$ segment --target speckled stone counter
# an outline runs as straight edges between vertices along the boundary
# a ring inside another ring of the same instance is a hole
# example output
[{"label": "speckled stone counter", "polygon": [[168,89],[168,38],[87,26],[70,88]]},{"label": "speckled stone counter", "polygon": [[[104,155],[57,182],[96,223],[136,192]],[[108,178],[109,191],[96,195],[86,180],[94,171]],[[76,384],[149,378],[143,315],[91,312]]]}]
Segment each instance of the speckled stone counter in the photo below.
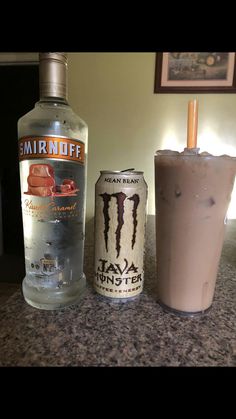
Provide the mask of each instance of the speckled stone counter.
[{"label": "speckled stone counter", "polygon": [[192,318],[181,318],[163,311],[156,300],[154,217],[150,216],[148,221],[145,288],[139,299],[124,304],[113,304],[106,300],[102,300],[93,290],[91,285],[93,269],[93,221],[87,224],[85,270],[88,280],[86,293],[79,304],[59,311],[43,311],[35,309],[25,303],[19,287],[0,307],[0,366],[7,366],[236,366],[236,222],[229,222],[217,280],[216,292],[212,308],[205,316]]}]

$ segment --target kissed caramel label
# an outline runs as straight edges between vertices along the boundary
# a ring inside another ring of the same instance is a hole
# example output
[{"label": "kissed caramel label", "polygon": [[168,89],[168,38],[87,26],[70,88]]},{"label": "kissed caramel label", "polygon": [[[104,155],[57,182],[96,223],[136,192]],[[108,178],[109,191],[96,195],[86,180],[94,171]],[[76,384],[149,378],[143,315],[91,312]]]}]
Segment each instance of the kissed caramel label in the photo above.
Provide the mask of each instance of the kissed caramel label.
[{"label": "kissed caramel label", "polygon": [[19,140],[19,161],[40,158],[50,158],[68,160],[75,161],[84,164],[85,156],[85,147],[83,142],[70,139],[55,137],[35,137],[27,136],[29,137],[24,137]]}]

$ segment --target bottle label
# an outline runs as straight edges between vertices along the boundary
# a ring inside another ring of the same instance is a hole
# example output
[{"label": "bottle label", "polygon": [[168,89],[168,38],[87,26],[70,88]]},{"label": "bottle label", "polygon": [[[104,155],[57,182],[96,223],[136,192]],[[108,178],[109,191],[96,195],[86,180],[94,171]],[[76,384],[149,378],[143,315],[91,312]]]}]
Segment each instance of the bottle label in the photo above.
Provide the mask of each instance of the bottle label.
[{"label": "bottle label", "polygon": [[19,140],[19,151],[23,215],[51,220],[55,217],[59,219],[71,218],[81,216],[83,212],[83,204],[85,176],[85,163],[84,143],[70,139],[50,137],[25,137]]},{"label": "bottle label", "polygon": [[[64,284],[76,277],[82,277],[84,228],[85,200],[85,148],[83,142],[63,138],[43,137],[25,137],[19,140],[20,177],[21,185],[21,197],[24,232],[26,271],[31,274],[52,277],[53,275]],[[72,270],[72,266],[77,266],[76,270]],[[52,286],[50,280],[47,286]]]},{"label": "bottle label", "polygon": [[80,141],[69,139],[57,137],[36,137],[29,136],[19,139],[19,161],[38,158],[50,158],[68,160],[75,161],[79,163],[84,164],[85,154],[84,143]]}]

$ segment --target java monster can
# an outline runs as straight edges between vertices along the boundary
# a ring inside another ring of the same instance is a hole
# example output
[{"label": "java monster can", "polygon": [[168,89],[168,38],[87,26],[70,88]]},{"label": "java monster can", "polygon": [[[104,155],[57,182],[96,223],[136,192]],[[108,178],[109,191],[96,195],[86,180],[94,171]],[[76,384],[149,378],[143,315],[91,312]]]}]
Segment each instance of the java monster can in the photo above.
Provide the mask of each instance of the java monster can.
[{"label": "java monster can", "polygon": [[143,288],[144,276],[144,254],[145,238],[147,195],[147,185],[144,179],[143,172],[130,169],[123,171],[102,171],[95,188],[95,269],[94,286],[96,291],[101,295],[115,299],[120,299],[124,300],[130,298],[135,297],[140,294]]}]

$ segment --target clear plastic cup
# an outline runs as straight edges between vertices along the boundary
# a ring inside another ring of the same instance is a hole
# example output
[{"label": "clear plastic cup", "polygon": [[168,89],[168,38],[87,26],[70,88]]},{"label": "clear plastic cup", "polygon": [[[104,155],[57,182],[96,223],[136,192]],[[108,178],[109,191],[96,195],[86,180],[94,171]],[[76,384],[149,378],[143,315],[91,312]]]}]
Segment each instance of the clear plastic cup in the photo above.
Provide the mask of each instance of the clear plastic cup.
[{"label": "clear plastic cup", "polygon": [[166,309],[180,315],[193,315],[206,312],[212,305],[218,268],[224,239],[227,210],[230,202],[236,171],[236,158],[227,156],[213,156],[207,153],[198,153],[198,149],[189,150],[185,149],[183,153],[173,152],[169,150],[157,151],[155,157],[155,187],[156,209],[156,248],[158,291],[159,303]]}]

